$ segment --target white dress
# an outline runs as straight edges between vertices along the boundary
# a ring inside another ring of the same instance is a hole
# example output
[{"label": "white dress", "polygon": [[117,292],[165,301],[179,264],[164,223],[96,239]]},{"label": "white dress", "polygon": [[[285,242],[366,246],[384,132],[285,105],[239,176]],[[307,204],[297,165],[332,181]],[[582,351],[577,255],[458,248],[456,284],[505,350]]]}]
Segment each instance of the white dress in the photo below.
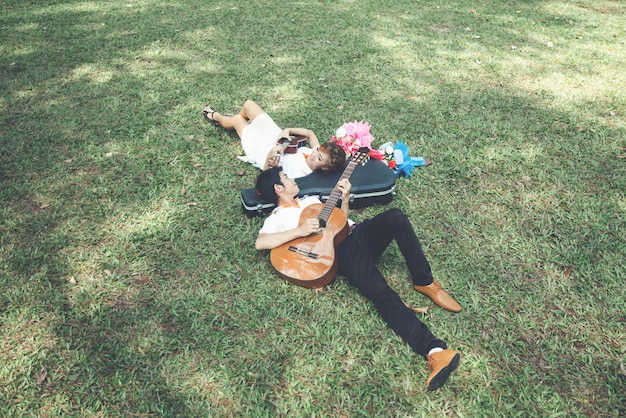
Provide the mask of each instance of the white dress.
[{"label": "white dress", "polygon": [[[279,127],[267,113],[262,113],[253,119],[251,123],[242,130],[242,134],[241,143],[245,153],[245,156],[237,156],[240,160],[250,163],[256,167],[263,169],[268,155],[272,147],[276,145],[280,134],[283,130]],[[280,163],[286,175],[290,178],[295,178],[302,177],[313,172],[306,163],[306,157],[312,150],[306,147],[302,147],[294,154],[282,154]]]}]

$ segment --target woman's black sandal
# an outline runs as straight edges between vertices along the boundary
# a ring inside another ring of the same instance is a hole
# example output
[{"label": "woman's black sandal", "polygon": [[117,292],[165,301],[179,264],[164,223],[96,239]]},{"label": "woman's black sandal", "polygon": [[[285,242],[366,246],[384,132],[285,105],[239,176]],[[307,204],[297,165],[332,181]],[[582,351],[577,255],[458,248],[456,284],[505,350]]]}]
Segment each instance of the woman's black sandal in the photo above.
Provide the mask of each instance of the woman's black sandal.
[{"label": "woman's black sandal", "polygon": [[[217,127],[221,126],[218,121],[216,121],[213,117],[216,112],[213,110],[207,105],[203,110],[203,114],[205,118],[206,118],[216,127]],[[212,110],[207,110],[207,109],[211,109]]]}]

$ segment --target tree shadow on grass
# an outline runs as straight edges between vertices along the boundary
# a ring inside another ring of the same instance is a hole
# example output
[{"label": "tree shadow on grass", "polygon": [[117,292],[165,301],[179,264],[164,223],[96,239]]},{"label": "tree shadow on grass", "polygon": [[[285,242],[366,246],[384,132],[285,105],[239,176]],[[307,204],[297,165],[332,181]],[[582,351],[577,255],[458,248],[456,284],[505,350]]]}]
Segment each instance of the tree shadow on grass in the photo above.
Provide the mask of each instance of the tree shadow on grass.
[{"label": "tree shadow on grass", "polygon": [[[595,161],[579,166],[580,149],[562,148],[569,136],[596,143],[605,152],[613,128],[584,120],[596,130],[581,135],[579,118],[547,107],[538,99],[488,78],[484,86],[465,84],[471,76],[457,73],[455,58],[467,49],[466,11],[427,9],[422,17],[412,19],[398,12],[386,16],[399,36],[421,27],[411,42],[449,54],[446,66],[407,69],[406,62],[364,29],[342,34],[338,31],[344,19],[356,10],[313,5],[317,13],[296,22],[281,19],[294,9],[276,6],[276,15],[253,37],[245,28],[255,14],[253,6],[236,10],[203,5],[208,20],[191,5],[60,2],[13,11],[3,17],[3,35],[15,52],[0,58],[1,70],[10,77],[3,81],[2,150],[2,241],[3,321],[45,318],[54,336],[34,359],[30,373],[14,384],[26,387],[27,404],[45,408],[49,393],[67,397],[58,409],[192,415],[211,403],[220,411],[275,410],[294,351],[279,351],[271,339],[283,329],[295,330],[288,322],[269,327],[262,318],[283,315],[274,305],[287,304],[299,292],[272,287],[279,295],[269,301],[265,289],[245,288],[245,280],[267,283],[271,271],[262,255],[253,254],[252,241],[260,220],[246,220],[239,210],[236,193],[253,182],[253,169],[240,178],[232,175],[228,163],[236,143],[221,155],[213,150],[231,136],[199,124],[199,112],[209,92],[221,106],[236,100],[223,90],[225,81],[238,99],[256,93],[268,102],[281,99],[276,115],[321,127],[328,133],[345,121],[362,115],[391,138],[404,139],[414,151],[427,151],[437,164],[430,169],[433,190],[442,193],[446,182],[457,190],[426,209],[437,219],[426,220],[424,230],[450,227],[434,235],[456,250],[431,249],[432,258],[446,269],[441,251],[462,254],[477,242],[497,255],[473,269],[478,276],[501,280],[519,296],[519,274],[534,275],[541,269],[513,257],[521,243],[534,240],[547,224],[553,235],[541,236],[554,260],[543,261],[539,247],[529,252],[541,263],[571,263],[570,249],[578,248],[575,263],[593,272],[599,249],[618,255],[619,230],[593,236],[592,229],[607,223],[620,224],[616,203],[575,202],[584,210],[601,209],[602,219],[581,228],[561,204],[593,184],[598,194],[615,191],[620,185],[620,165]],[[541,197],[534,201],[535,214],[522,219],[510,246],[502,249],[484,232],[507,234],[507,216],[526,210],[524,199],[534,195],[553,197],[555,205]],[[483,48],[498,48],[503,40],[524,48],[526,36],[500,27]],[[496,195],[503,212],[499,220],[478,204],[491,205],[492,195],[467,200],[486,191]],[[518,372],[535,353],[524,348],[516,351],[521,360],[510,367]],[[501,21],[503,17],[483,12],[475,17],[484,24]],[[435,92],[421,96],[407,73]],[[229,52],[227,41],[238,40],[248,49]],[[401,192],[420,196],[419,189],[404,181]],[[509,316],[506,326],[532,340]],[[468,227],[474,235],[469,240],[457,239],[458,232]],[[561,236],[572,236],[565,251],[557,246]],[[301,317],[321,326],[313,311]],[[514,272],[502,271],[510,257],[514,260]],[[337,19],[332,33],[321,25]],[[480,124],[466,114],[484,114]],[[486,316],[483,333],[495,320]],[[484,285],[501,296],[494,282]],[[276,37],[281,31],[292,30],[290,37]],[[409,210],[415,203],[396,202]],[[21,406],[17,395],[8,404]],[[225,233],[243,238],[225,240]],[[206,34],[190,40],[194,31]],[[497,277],[485,275],[492,267]],[[21,342],[19,332],[9,336]],[[414,222],[423,220],[413,211]]]}]

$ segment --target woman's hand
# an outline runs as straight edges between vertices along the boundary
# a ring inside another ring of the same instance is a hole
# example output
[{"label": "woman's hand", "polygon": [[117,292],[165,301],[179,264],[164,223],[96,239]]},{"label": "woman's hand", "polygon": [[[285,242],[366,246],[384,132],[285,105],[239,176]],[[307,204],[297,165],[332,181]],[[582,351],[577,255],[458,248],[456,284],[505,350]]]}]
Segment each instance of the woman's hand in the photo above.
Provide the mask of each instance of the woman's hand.
[{"label": "woman's hand", "polygon": [[284,150],[282,146],[280,145],[276,145],[271,148],[270,153],[274,155],[278,154],[282,154]]},{"label": "woman's hand", "polygon": [[277,167],[280,163],[280,154],[276,154],[270,158],[267,164],[269,169],[270,168]]},{"label": "woman's hand", "polygon": [[271,167],[275,167],[279,165],[280,161],[280,157],[283,153],[284,151],[283,147],[279,145],[275,145],[275,146],[271,148],[266,158],[266,162],[263,168],[263,170],[265,170]]},{"label": "woman's hand", "polygon": [[289,128],[285,129],[283,129],[283,130],[280,134],[278,138],[289,138],[291,134]]},{"label": "woman's hand", "polygon": [[[289,129],[284,129],[282,133],[281,132],[281,137],[284,136],[296,135],[301,135],[306,137],[310,148],[314,148],[320,146],[320,142],[315,134],[312,130],[304,128],[287,128]],[[285,131],[287,134],[285,135]]]}]

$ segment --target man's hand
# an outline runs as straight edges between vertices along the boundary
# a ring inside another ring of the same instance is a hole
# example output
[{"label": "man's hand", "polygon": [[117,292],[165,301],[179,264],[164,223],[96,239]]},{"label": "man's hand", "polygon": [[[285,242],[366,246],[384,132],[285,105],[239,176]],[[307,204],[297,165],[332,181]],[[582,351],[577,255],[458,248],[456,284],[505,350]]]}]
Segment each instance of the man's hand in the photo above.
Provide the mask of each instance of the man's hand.
[{"label": "man's hand", "polygon": [[298,227],[298,229],[302,237],[305,237],[318,232],[320,227],[319,219],[317,218],[310,218],[306,220]]},{"label": "man's hand", "polygon": [[348,200],[350,195],[351,185],[351,184],[347,178],[343,179],[341,179],[337,184],[338,189],[341,191],[342,196],[342,200]]},{"label": "man's hand", "polygon": [[348,218],[349,214],[349,202],[350,196],[351,184],[347,178],[339,181],[337,184],[338,189],[341,191],[342,196],[342,200],[341,209]]}]

